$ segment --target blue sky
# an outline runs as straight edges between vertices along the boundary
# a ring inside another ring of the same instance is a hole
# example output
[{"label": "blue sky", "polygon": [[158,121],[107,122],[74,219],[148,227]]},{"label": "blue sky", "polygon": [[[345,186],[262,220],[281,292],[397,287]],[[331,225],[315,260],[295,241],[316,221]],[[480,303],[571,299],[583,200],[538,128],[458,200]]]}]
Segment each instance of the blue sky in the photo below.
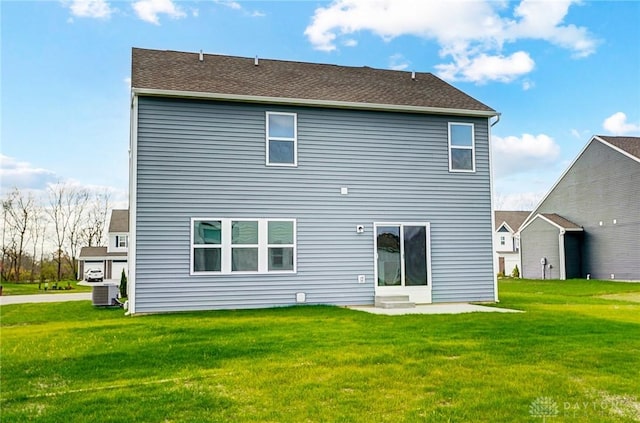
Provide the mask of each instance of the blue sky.
[{"label": "blue sky", "polygon": [[130,53],[132,47],[187,51],[325,63],[433,73],[503,114],[492,134],[496,207],[504,209],[530,209],[548,190],[594,134],[640,136],[640,1],[458,1],[392,0],[280,1],[196,1],[144,0],[127,2],[102,0],[2,1],[1,6],[1,171],[3,192],[15,185],[22,189],[43,190],[49,183],[65,180],[94,189],[111,188],[116,205],[125,206],[128,183],[129,98]]}]

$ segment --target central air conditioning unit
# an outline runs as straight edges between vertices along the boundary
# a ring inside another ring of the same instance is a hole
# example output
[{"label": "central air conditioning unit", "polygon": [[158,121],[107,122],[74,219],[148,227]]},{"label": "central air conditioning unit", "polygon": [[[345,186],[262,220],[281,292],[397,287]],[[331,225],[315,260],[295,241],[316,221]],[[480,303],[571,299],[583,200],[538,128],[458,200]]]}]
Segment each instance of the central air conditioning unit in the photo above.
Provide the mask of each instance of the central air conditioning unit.
[{"label": "central air conditioning unit", "polygon": [[94,306],[112,306],[118,304],[117,299],[119,292],[119,286],[116,284],[105,284],[103,285],[93,286],[92,297],[92,302]]}]

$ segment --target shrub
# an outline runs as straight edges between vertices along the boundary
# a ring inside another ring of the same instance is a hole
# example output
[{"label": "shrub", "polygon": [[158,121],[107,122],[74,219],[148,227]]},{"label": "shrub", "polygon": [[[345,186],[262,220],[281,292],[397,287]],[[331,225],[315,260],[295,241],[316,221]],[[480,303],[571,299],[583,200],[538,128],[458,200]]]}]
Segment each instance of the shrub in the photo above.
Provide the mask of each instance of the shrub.
[{"label": "shrub", "polygon": [[127,279],[124,268],[122,270],[119,289],[121,298],[127,297]]},{"label": "shrub", "polygon": [[516,264],[512,272],[512,276],[515,278],[519,278],[520,274],[519,268]]}]

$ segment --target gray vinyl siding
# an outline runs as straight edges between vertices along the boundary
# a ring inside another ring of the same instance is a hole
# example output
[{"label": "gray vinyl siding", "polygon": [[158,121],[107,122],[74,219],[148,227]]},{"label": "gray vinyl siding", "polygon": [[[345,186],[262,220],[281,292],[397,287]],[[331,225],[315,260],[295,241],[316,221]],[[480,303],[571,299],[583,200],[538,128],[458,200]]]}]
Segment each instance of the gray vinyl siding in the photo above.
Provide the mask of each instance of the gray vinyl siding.
[{"label": "gray vinyl siding", "polygon": [[521,238],[520,242],[521,250],[522,272],[522,277],[530,279],[543,279],[543,273],[541,259],[546,258],[546,267],[544,279],[560,279],[559,230],[557,227],[552,225],[540,218],[538,218],[521,231]]},{"label": "gray vinyl siding", "polygon": [[597,141],[593,141],[569,170],[540,206],[537,213],[556,213],[584,228],[584,242],[582,252],[582,275],[590,274],[591,278],[610,279],[613,273],[614,279],[625,280],[640,280],[640,163]]},{"label": "gray vinyl siding", "polygon": [[[425,115],[261,105],[140,97],[138,107],[137,188],[135,287],[136,312],[281,306],[295,304],[295,292],[305,292],[308,304],[372,304],[374,300],[374,222],[431,222],[433,302],[466,301],[492,301],[494,297],[487,118],[438,117]],[[292,218],[297,220],[297,274],[190,275],[190,221],[191,217],[246,218]],[[298,121],[298,167],[265,167],[265,111],[296,112]],[[448,167],[447,122],[474,122],[476,141],[476,173],[449,173]],[[358,224],[366,225],[364,234],[355,233]],[[366,284],[358,284],[359,274],[366,275]],[[340,195],[340,187],[348,187],[349,195]]]}]

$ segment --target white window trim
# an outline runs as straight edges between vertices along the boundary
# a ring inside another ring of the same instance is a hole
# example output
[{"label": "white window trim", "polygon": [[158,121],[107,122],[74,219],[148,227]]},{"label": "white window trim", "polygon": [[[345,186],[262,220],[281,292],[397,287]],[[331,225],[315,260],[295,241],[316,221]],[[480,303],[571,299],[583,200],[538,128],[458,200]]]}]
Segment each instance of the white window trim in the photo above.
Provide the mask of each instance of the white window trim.
[{"label": "white window trim", "polygon": [[[297,167],[298,163],[297,158],[298,154],[297,129],[297,113],[275,112],[268,112],[267,110],[265,118],[265,160],[266,166],[283,167]],[[293,116],[294,122],[294,134],[293,138],[285,137],[269,137],[269,115],[280,115]],[[294,145],[294,163],[271,163],[269,153],[269,144],[271,140],[276,141],[292,141]]]},{"label": "white window trim", "polygon": [[[190,275],[194,276],[203,275],[236,275],[259,274],[292,274],[297,273],[297,220],[288,218],[229,218],[207,217],[194,217],[190,219]],[[232,271],[232,248],[256,248],[256,244],[232,244],[232,222],[237,222],[240,221],[258,221],[258,271]],[[221,221],[221,244],[194,244],[194,238],[193,229],[195,221]],[[221,271],[194,271],[194,248],[221,248]],[[293,270],[268,270],[268,251],[269,247],[288,248],[293,248]],[[293,222],[293,244],[268,244],[268,223],[277,221],[284,222]]]},{"label": "white window trim", "polygon": [[[128,248],[128,235],[116,235],[116,248]],[[121,245],[121,242],[124,238],[124,245]]]},{"label": "white window trim", "polygon": [[[265,231],[264,236],[264,241],[266,245],[266,262],[265,264],[267,273],[297,273],[297,223],[295,219],[280,219],[276,218],[274,219],[267,219],[266,218],[267,222],[264,226]],[[293,244],[268,244],[268,222],[293,222]],[[268,254],[269,248],[293,248],[293,270],[268,270],[268,261],[269,257]]]},{"label": "white window trim", "polygon": [[[448,145],[449,167],[449,172],[462,173],[475,173],[476,169],[476,162],[475,139],[475,125],[471,123],[459,122],[448,122]],[[453,146],[451,142],[451,129],[452,125],[470,126],[471,130],[472,146]],[[463,149],[472,151],[472,169],[454,169],[452,166],[452,149]]]}]

